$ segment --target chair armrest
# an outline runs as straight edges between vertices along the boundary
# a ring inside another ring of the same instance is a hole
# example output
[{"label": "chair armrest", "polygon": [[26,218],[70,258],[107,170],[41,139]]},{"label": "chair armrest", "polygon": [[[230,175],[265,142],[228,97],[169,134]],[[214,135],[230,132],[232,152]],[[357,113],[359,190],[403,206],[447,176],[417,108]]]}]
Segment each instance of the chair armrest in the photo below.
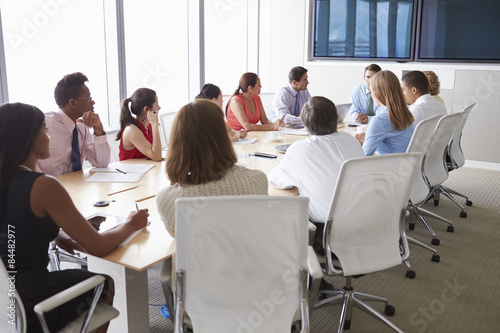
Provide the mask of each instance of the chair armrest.
[{"label": "chair armrest", "polygon": [[103,284],[105,280],[104,276],[96,275],[85,280],[42,301],[34,307],[34,311],[38,314],[42,314],[56,308],[65,303],[79,296],[101,284]]},{"label": "chair armrest", "polygon": [[322,269],[320,265],[316,254],[310,245],[308,248],[308,263],[307,263],[309,275],[311,278],[311,283],[309,287],[309,297],[308,301],[309,305],[309,318],[311,318],[315,303],[318,296],[321,282],[323,275]]}]

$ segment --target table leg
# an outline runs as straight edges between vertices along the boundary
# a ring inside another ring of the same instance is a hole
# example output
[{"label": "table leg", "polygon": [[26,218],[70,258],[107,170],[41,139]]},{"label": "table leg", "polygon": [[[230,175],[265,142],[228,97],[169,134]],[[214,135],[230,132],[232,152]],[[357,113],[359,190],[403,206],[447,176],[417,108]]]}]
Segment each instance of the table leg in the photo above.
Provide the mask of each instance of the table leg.
[{"label": "table leg", "polygon": [[93,272],[105,274],[113,278],[115,286],[115,293],[113,305],[121,314],[111,321],[108,331],[110,333],[122,333],[149,332],[148,283],[147,270],[141,271],[136,271],[123,266],[94,256],[88,255],[88,269]]}]

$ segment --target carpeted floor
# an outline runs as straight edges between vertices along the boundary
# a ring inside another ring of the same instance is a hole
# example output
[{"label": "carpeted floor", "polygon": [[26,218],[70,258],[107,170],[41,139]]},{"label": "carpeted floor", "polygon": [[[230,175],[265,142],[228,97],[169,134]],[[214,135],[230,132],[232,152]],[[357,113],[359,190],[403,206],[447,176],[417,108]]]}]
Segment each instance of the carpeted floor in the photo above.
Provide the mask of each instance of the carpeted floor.
[{"label": "carpeted floor", "polygon": [[[431,253],[419,247],[411,246],[411,265],[416,274],[416,278],[412,280],[405,277],[406,268],[404,264],[385,271],[372,274],[354,280],[353,285],[355,290],[389,298],[390,303],[396,307],[396,314],[389,319],[405,332],[474,332],[489,333],[500,332],[500,286],[499,282],[500,268],[500,172],[473,168],[462,168],[451,172],[445,185],[469,196],[474,205],[466,208],[468,218],[459,218],[459,208],[448,199],[442,196],[438,207],[434,207],[431,201],[423,207],[453,221],[455,225],[455,232],[449,233],[444,223],[430,218],[428,220],[442,242],[436,247],[442,260],[438,263],[431,261]],[[150,332],[173,332],[173,323],[161,316],[160,308],[164,301],[159,280],[159,264],[148,271],[150,286],[149,292],[150,302]],[[339,305],[313,311],[311,322],[311,333],[337,332],[340,309]],[[352,325],[349,332],[358,333],[390,332],[391,330],[373,318],[354,308]],[[432,237],[423,224],[418,222],[414,231],[410,231],[409,235],[429,245]],[[337,277],[328,280],[338,288],[343,287],[343,278]],[[373,307],[383,312],[383,304],[373,303]],[[464,199],[458,198],[459,202],[463,203]]]}]

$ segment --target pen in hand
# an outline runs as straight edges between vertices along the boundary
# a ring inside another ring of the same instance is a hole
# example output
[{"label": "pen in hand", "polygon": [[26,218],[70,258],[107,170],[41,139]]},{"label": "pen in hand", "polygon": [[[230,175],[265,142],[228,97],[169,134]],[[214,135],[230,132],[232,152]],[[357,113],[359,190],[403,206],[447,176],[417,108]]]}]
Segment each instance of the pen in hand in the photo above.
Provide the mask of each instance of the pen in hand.
[{"label": "pen in hand", "polygon": [[117,171],[124,174],[128,174],[127,173],[117,168],[115,168],[116,170]]},{"label": "pen in hand", "polygon": [[135,202],[136,210],[139,211],[138,204],[136,203]]}]

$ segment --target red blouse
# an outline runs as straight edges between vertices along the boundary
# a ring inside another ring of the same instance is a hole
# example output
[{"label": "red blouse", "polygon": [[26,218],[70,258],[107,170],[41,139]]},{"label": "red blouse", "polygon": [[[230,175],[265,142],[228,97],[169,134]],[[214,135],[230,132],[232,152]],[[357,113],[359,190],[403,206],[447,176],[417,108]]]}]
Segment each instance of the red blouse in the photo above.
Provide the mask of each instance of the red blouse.
[{"label": "red blouse", "polygon": [[[122,133],[119,148],[119,160],[121,161],[129,159],[140,158],[142,158],[147,157],[143,154],[135,147],[133,149],[129,150],[124,149],[122,144],[123,140],[123,131]],[[148,125],[146,129],[142,124],[142,123],[136,121],[136,123],[146,139],[152,146],[153,143],[153,139],[151,122]],[[129,126],[133,126],[135,125],[131,125]]]},{"label": "red blouse", "polygon": [[243,105],[245,113],[250,123],[256,124],[260,121],[261,115],[261,109],[262,103],[260,98],[261,97],[257,95],[253,96],[253,101],[255,105],[255,111],[256,109],[255,115],[252,115],[247,104],[244,99],[242,95],[236,95],[228,102],[229,106],[227,112],[227,122],[230,127],[235,130],[239,130],[243,128],[231,109],[230,104],[233,100],[237,101]]}]

